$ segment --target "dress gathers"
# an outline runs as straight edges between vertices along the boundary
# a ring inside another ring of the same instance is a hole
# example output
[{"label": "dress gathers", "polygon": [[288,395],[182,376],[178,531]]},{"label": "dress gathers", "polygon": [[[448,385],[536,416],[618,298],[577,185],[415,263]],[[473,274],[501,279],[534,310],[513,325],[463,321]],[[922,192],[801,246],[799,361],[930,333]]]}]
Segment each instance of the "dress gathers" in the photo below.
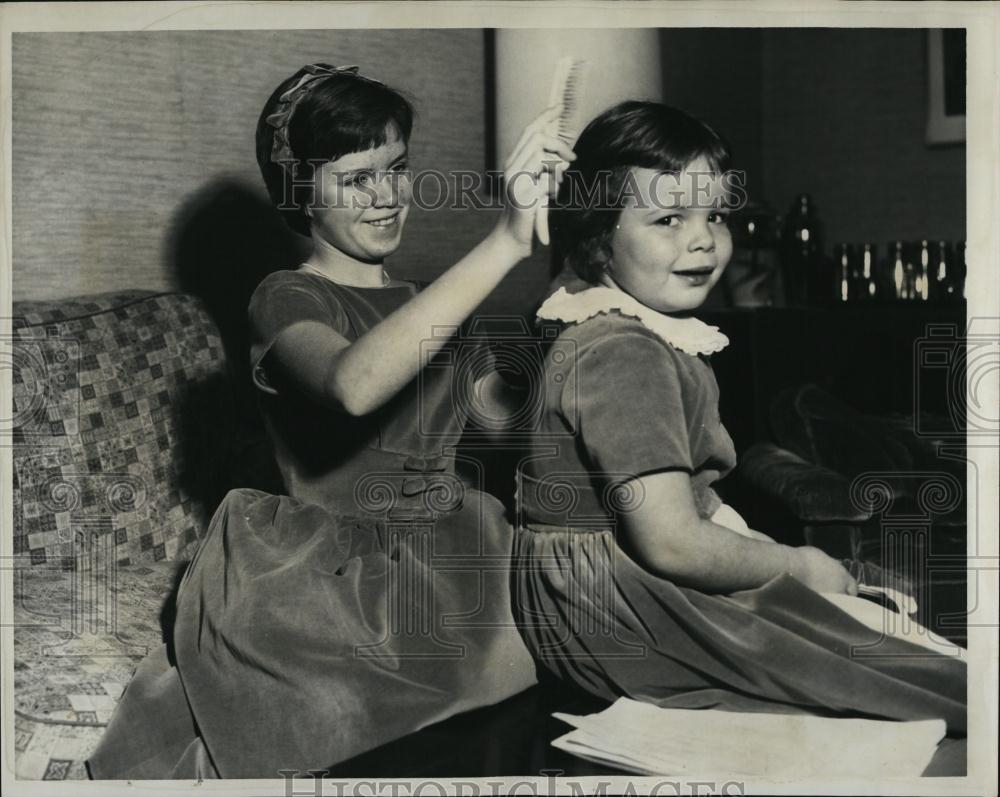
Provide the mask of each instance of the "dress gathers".
[{"label": "dress gathers", "polygon": [[939,653],[870,628],[788,574],[753,589],[720,596],[677,585],[646,570],[630,557],[615,531],[622,516],[644,500],[637,477],[663,471],[688,472],[699,515],[740,531],[741,518],[721,501],[711,486],[737,464],[733,445],[718,415],[718,389],[707,355],[726,345],[724,336],[696,319],[663,317],[617,290],[597,287],[572,296],[561,290],[541,307],[539,317],[564,323],[545,361],[540,424],[518,474],[518,525],[514,548],[514,609],[532,655],[554,674],[608,700],[624,696],[669,707],[852,714],[903,720],[943,717],[952,736],[964,736],[966,724],[966,664],[955,651]]},{"label": "dress gathers", "polygon": [[394,281],[381,288],[346,287],[305,271],[279,271],[266,278],[255,291],[249,310],[252,375],[288,496],[233,489],[221,503],[180,585],[172,644],[155,651],[141,664],[89,765],[94,778],[280,778],[283,772],[320,770],[459,712],[498,702],[535,683],[535,666],[514,625],[510,602],[509,563],[513,534],[500,501],[481,491],[474,461],[457,470],[455,450],[468,414],[461,397],[472,395],[470,380],[489,351],[453,338],[395,398],[371,414],[357,418],[325,408],[294,392],[267,368],[265,356],[279,333],[293,323],[312,320],[332,327],[352,341],[416,295],[414,284]]}]

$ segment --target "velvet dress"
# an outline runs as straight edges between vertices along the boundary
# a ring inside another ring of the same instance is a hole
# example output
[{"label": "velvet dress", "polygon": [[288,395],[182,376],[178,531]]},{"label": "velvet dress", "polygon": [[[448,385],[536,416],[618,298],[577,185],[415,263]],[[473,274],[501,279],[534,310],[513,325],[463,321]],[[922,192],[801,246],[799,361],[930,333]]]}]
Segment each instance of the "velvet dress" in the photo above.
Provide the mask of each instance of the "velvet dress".
[{"label": "velvet dress", "polygon": [[966,665],[959,655],[948,655],[873,630],[788,574],[756,588],[727,595],[702,593],[653,574],[630,557],[615,534],[622,516],[645,500],[635,477],[663,471],[688,472],[699,516],[739,530],[739,515],[721,502],[712,485],[736,464],[735,450],[718,414],[718,388],[707,356],[727,343],[724,336],[693,318],[681,319],[660,315],[613,288],[595,288],[573,295],[560,291],[541,307],[539,317],[563,324],[546,358],[540,425],[519,474],[514,569],[515,612],[533,655],[552,673],[610,701],[621,696],[670,707],[845,714],[902,720],[944,718],[950,736],[964,737],[966,724]]},{"label": "velvet dress", "polygon": [[297,321],[310,320],[329,325],[352,341],[415,295],[416,286],[398,281],[381,288],[349,288],[305,271],[279,271],[266,278],[254,293],[249,311],[253,376],[288,496],[247,489],[231,490],[219,508],[179,588],[172,660],[166,647],[153,653],[140,666],[89,765],[94,778],[282,777],[282,772],[320,770],[456,713],[503,700],[535,683],[535,666],[513,622],[508,582],[512,535],[501,502],[481,491],[474,461],[457,469],[454,449],[468,416],[463,397],[472,394],[471,378],[490,358],[485,348],[453,337],[416,379],[381,409],[359,419],[318,406],[285,386],[263,359],[280,331]]}]

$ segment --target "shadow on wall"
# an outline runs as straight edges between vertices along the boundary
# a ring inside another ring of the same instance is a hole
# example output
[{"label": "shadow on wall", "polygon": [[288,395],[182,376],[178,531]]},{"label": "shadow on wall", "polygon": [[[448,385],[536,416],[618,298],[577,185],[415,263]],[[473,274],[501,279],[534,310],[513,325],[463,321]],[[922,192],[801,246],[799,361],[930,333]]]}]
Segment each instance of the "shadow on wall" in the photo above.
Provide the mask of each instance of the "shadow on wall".
[{"label": "shadow on wall", "polygon": [[217,178],[198,190],[177,212],[167,242],[167,262],[173,270],[175,283],[181,291],[199,297],[218,328],[223,342],[232,393],[234,438],[237,448],[231,461],[230,483],[234,487],[252,487],[278,493],[283,490],[263,426],[249,372],[249,342],[247,324],[247,308],[254,289],[270,272],[295,267],[309,252],[309,240],[291,231],[263,193],[234,178]]},{"label": "shadow on wall", "polygon": [[261,280],[273,271],[294,267],[308,250],[308,241],[290,230],[264,195],[236,179],[219,178],[201,189],[177,212],[168,241],[168,262],[174,270],[175,281],[181,291],[200,297],[221,332],[230,368],[239,363],[242,378],[248,358],[246,315],[250,297]]}]

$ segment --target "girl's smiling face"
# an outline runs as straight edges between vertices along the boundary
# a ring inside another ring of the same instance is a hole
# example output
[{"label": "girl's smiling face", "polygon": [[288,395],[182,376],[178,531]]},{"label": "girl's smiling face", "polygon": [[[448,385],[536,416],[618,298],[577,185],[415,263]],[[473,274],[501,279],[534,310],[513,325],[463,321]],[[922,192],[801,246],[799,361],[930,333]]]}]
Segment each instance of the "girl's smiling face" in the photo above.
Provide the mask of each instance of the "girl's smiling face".
[{"label": "girl's smiling face", "polygon": [[316,171],[315,203],[305,211],[311,220],[312,234],[354,259],[367,263],[379,263],[398,248],[404,223],[408,214],[411,194],[407,160],[407,142],[400,137],[395,129],[389,129],[385,144],[372,149],[348,154],[325,164]]},{"label": "girl's smiling face", "polygon": [[679,175],[638,167],[631,168],[630,191],[611,239],[612,255],[608,273],[617,285],[645,305],[664,313],[689,311],[701,305],[722,274],[732,254],[732,241],[722,200],[725,196],[722,179],[704,158],[696,158]]}]

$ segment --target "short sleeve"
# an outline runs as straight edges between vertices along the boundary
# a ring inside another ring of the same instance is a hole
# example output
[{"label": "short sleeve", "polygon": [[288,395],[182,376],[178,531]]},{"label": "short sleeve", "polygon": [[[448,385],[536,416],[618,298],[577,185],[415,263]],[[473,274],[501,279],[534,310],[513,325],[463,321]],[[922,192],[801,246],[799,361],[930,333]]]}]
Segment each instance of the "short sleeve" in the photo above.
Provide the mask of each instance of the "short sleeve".
[{"label": "short sleeve", "polygon": [[692,472],[693,466],[679,374],[673,354],[664,344],[641,332],[626,330],[612,333],[580,351],[574,377],[564,382],[562,405],[568,423],[573,425],[592,466],[613,481],[622,481],[652,472],[671,470]]},{"label": "short sleeve", "polygon": [[289,271],[280,271],[268,276],[258,287],[251,298],[248,311],[251,376],[255,387],[271,395],[278,393],[268,378],[263,361],[277,337],[283,330],[300,321],[315,321],[329,326],[340,334],[346,335],[348,326],[347,316],[341,304],[332,291],[325,291],[312,277]]}]

